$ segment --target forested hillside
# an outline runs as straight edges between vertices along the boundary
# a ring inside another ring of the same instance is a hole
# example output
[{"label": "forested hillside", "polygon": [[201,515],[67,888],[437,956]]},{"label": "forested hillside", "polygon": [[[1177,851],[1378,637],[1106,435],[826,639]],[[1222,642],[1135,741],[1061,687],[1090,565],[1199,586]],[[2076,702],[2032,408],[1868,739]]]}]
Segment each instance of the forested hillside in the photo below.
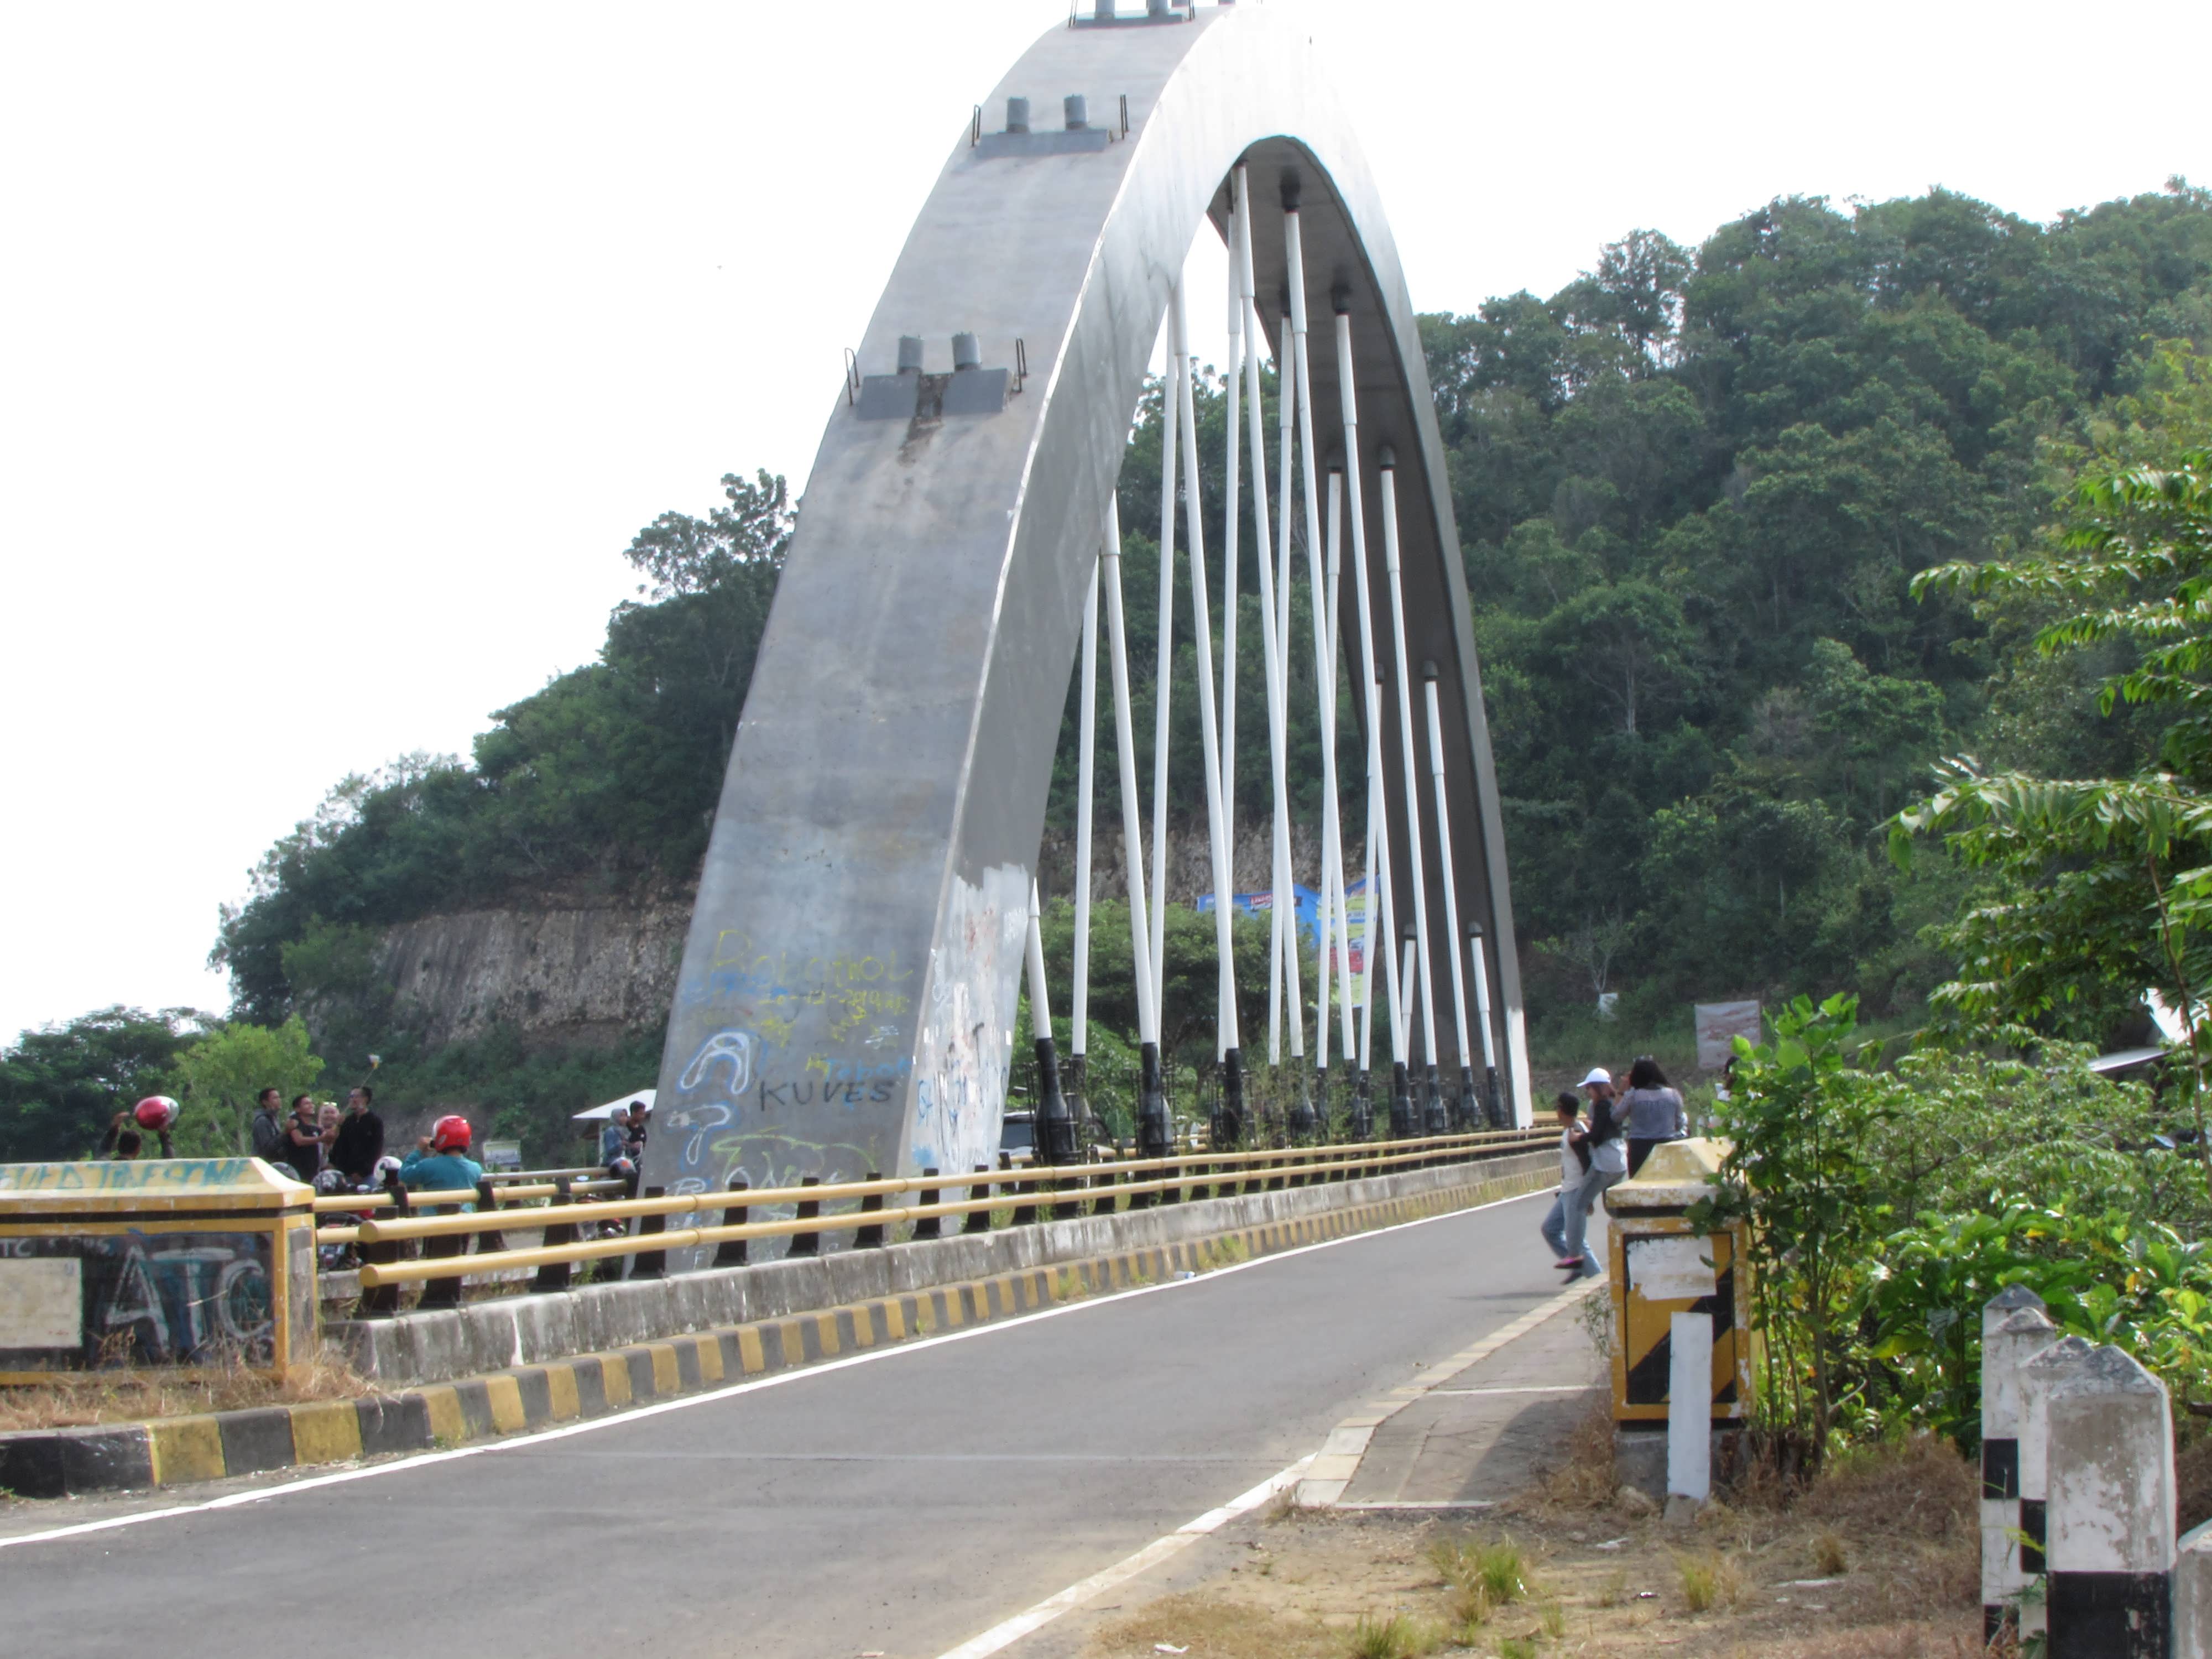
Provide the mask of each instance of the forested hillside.
[{"label": "forested hillside", "polygon": [[[2000,651],[1960,601],[1910,596],[1913,574],[1943,561],[2002,555],[2032,538],[2103,402],[2139,386],[2156,340],[2212,338],[2212,195],[2181,185],[2036,225],[1945,191],[1853,210],[1784,199],[1723,228],[1693,252],[1641,231],[1602,250],[1590,273],[1546,301],[1525,292],[1423,323],[1484,659],[1524,953],[1552,995],[1587,1001],[1602,986],[1650,999],[1851,988],[1877,1012],[1909,1013],[1949,966],[1919,935],[1954,910],[1965,883],[1938,858],[1902,878],[1881,854],[1881,823],[1914,795],[1940,752],[1984,748]],[[405,762],[386,780],[351,782],[263,866],[253,898],[225,922],[221,946],[248,1012],[282,1013],[311,923],[368,924],[568,884],[678,884],[696,865],[789,525],[779,480],[727,481],[729,504],[705,520],[665,514],[629,550],[651,587],[612,618],[603,658],[498,714],[470,764]],[[1124,476],[1123,522],[1139,732],[1149,733],[1158,465],[1158,392],[1142,410]],[[1237,792],[1244,811],[1263,811],[1267,776],[1255,611],[1246,618]],[[1181,816],[1200,812],[1195,698],[1177,698],[1173,759]],[[1218,546],[1222,401],[1215,382],[1200,399],[1206,492]],[[1298,687],[1293,768],[1315,809],[1317,730],[1310,681]],[[1072,739],[1051,811],[1072,828]],[[1343,761],[1355,783],[1360,748],[1346,719]],[[1110,773],[1102,779],[1101,821],[1119,821]],[[2069,682],[2044,688],[2061,702],[2089,696]]]},{"label": "forested hillside", "polygon": [[[2032,549],[2090,447],[2212,344],[2212,194],[2180,184],[2038,225],[1948,192],[1856,208],[1783,199],[1720,228],[1693,252],[1644,231],[1601,250],[1590,273],[1546,300],[1525,292],[1423,322],[1481,649],[1533,1012],[1587,1006],[1605,988],[1650,1022],[1692,997],[1856,990],[1870,1015],[1911,1023],[1955,965],[1935,930],[1957,913],[1972,879],[1935,848],[1904,872],[1883,857],[1883,822],[1925,791],[1930,763],[1956,752],[2061,776],[2124,774],[2155,752],[2158,717],[2097,707],[2096,680],[2130,648],[2118,642],[2057,662],[2021,650],[2028,627],[1980,616],[1961,598],[1910,592],[1917,572]],[[223,916],[215,956],[233,971],[238,1018],[270,1024],[303,1012],[333,1065],[352,1071],[371,1046],[406,1053],[404,1026],[374,982],[376,930],[442,910],[679,893],[693,878],[793,519],[781,479],[725,479],[726,503],[704,519],[666,513],[632,543],[641,597],[613,613],[601,658],[497,713],[469,760],[409,757],[374,778],[349,778],[261,864],[245,903]],[[1133,433],[1121,502],[1138,726],[1149,742],[1159,441],[1157,387]],[[1249,821],[1264,811],[1267,775],[1255,600],[1247,598],[1237,793]],[[1293,766],[1310,817],[1319,778],[1310,663],[1293,653]],[[1195,698],[1178,695],[1173,754],[1178,817],[1201,816]],[[1200,397],[1211,545],[1219,546],[1222,398],[1211,380]],[[447,1079],[457,1090],[520,1075],[520,1051],[495,1042]],[[1073,699],[1050,825],[1072,829]],[[1360,748],[1342,702],[1346,799],[1358,799]],[[1109,769],[1098,807],[1110,838],[1120,823]]]},{"label": "forested hillside", "polygon": [[[1943,560],[2005,556],[2031,538],[2105,400],[2140,385],[2156,338],[2212,339],[2212,197],[2179,185],[2038,227],[1945,191],[1844,212],[1815,201],[1784,200],[1716,232],[1694,255],[1645,234],[1607,248],[1593,274],[1543,302],[1525,294],[1427,325],[1426,345],[1446,438],[1494,729],[1522,933],[1634,996],[1858,989],[1872,1011],[1910,1014],[1948,968],[1917,936],[1955,908],[1963,882],[1936,860],[1905,883],[1881,855],[1880,823],[1919,791],[1938,752],[2004,742],[1988,718],[2001,653],[1960,601],[1908,592],[1914,573]],[[2047,696],[2082,712],[2089,681],[2045,678]]]}]

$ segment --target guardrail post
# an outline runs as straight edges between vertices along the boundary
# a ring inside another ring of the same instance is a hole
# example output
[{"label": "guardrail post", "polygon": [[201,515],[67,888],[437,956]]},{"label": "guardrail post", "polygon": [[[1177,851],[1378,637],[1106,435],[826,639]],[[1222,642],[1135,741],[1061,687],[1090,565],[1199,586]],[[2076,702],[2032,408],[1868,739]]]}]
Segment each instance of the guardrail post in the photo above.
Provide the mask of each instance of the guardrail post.
[{"label": "guardrail post", "polygon": [[1118,1201],[1114,1190],[1116,1184],[1116,1176],[1109,1169],[1091,1177],[1091,1188],[1097,1195],[1091,1200],[1091,1212],[1093,1216],[1114,1214]]},{"label": "guardrail post", "polygon": [[[932,1215],[918,1219],[915,1224],[912,1237],[916,1241],[939,1239],[942,1235],[942,1217]],[[921,1190],[920,1196],[920,1207],[927,1208],[942,1202],[940,1189],[933,1188]],[[937,1178],[940,1174],[939,1167],[927,1166],[921,1171],[925,1178]]]},{"label": "guardrail post", "polygon": [[[854,1249],[872,1249],[883,1247],[885,1241],[884,1227],[879,1222],[860,1226],[856,1231],[854,1244]],[[884,1197],[880,1193],[863,1195],[860,1207],[863,1213],[881,1212],[884,1207]],[[871,1182],[883,1179],[880,1172],[870,1172],[866,1178]]]},{"label": "guardrail post", "polygon": [[[791,1234],[787,1255],[794,1257],[819,1256],[821,1235],[817,1231]],[[799,1201],[795,1218],[801,1220],[817,1219],[820,1214],[819,1200],[808,1199]],[[818,1176],[805,1176],[801,1182],[802,1187],[811,1188],[821,1184]]]},{"label": "guardrail post", "polygon": [[[964,1235],[988,1231],[990,1211],[987,1207],[968,1212],[963,1218],[961,1231]],[[971,1183],[967,1190],[969,1201],[982,1201],[987,1204],[993,1195],[992,1184],[988,1179],[980,1182]],[[987,1164],[976,1164],[974,1170],[975,1175],[988,1176],[991,1167]]]},{"label": "guardrail post", "polygon": [[[1032,1200],[1017,1203],[1009,1224],[1016,1227],[1034,1224],[1037,1218],[1037,1206]],[[1026,1198],[1036,1191],[1035,1180],[1018,1180],[1010,1183],[1012,1190],[1018,1197]],[[1002,1152],[1000,1155],[1000,1168],[1002,1172],[1012,1171],[1012,1154]]]},{"label": "guardrail post", "polygon": [[1074,1218],[1080,1213],[1081,1207],[1079,1202],[1065,1194],[1079,1190],[1084,1183],[1080,1175],[1065,1174],[1058,1176],[1049,1183],[1049,1189],[1055,1194],[1055,1200],[1051,1207],[1052,1219],[1058,1220]]},{"label": "guardrail post", "polygon": [[[748,1266],[750,1240],[743,1237],[724,1239],[719,1245],[712,1264],[715,1267]],[[730,1206],[723,1211],[723,1225],[743,1225],[747,1224],[750,1212],[748,1206]],[[750,1191],[749,1182],[744,1176],[730,1176],[726,1190],[732,1192]]]},{"label": "guardrail post", "polygon": [[[424,1280],[418,1308],[423,1310],[458,1308],[462,1299],[462,1275]],[[469,1239],[466,1234],[433,1235],[422,1240],[424,1258],[442,1260],[462,1256],[466,1253]]]},{"label": "guardrail post", "polygon": [[[666,1268],[666,1253],[664,1249],[640,1252],[632,1258],[629,1277],[633,1279],[653,1279],[665,1276]],[[640,1235],[665,1233],[667,1218],[660,1213],[641,1217],[638,1231]],[[646,1189],[647,1198],[665,1197],[665,1188],[654,1187]]]},{"label": "guardrail post", "polygon": [[[477,1254],[483,1254],[504,1250],[506,1247],[503,1231],[493,1230],[477,1235]],[[498,1206],[495,1190],[490,1181],[486,1179],[479,1182],[477,1187],[477,1201],[480,1211],[488,1213],[496,1212]]]},{"label": "guardrail post", "polygon": [[[561,1261],[540,1265],[532,1284],[532,1293],[561,1291],[569,1288],[573,1275],[573,1262]],[[542,1243],[548,1248],[575,1243],[578,1231],[572,1222],[549,1224],[544,1231]],[[574,1206],[575,1202],[570,1176],[556,1176],[552,1206],[556,1208]]]},{"label": "guardrail post", "polygon": [[[365,1317],[391,1316],[398,1311],[400,1286],[392,1284],[364,1290],[356,1305],[356,1316]],[[404,1249],[404,1241],[393,1240],[361,1247],[363,1261],[380,1265],[402,1261]],[[385,1190],[392,1200],[396,1215],[404,1218],[410,1207],[407,1188],[394,1174],[387,1174]]]},{"label": "guardrail post", "polygon": [[[1127,1198],[1127,1207],[1132,1211],[1152,1207],[1158,1200],[1158,1194],[1151,1192],[1131,1192]],[[1148,1170],[1133,1170],[1128,1173],[1128,1183],[1133,1186],[1152,1178],[1157,1172]]]}]

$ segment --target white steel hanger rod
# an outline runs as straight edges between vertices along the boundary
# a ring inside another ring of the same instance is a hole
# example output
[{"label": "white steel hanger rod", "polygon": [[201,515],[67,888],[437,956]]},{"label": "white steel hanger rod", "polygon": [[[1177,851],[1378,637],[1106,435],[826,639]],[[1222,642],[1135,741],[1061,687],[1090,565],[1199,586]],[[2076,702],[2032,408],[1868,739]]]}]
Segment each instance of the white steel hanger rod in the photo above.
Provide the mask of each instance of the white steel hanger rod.
[{"label": "white steel hanger rod", "polygon": [[[1410,871],[1422,1025],[1421,1060],[1425,1065],[1434,1066],[1437,1053],[1423,849],[1411,688],[1402,597],[1393,456],[1384,450],[1380,475],[1386,568],[1391,610],[1397,712],[1401,741],[1401,761]],[[1349,338],[1349,318],[1340,318],[1341,336]]]},{"label": "white steel hanger rod", "polygon": [[[1369,789],[1369,865],[1372,873],[1368,902],[1370,981],[1377,890],[1381,897],[1382,952],[1387,980],[1395,1061],[1407,1062],[1407,988],[1401,983],[1398,953],[1390,943],[1395,929],[1388,838],[1387,807],[1383,798],[1379,670],[1375,659],[1375,631],[1370,589],[1350,318],[1340,313],[1335,321],[1354,586],[1359,623],[1361,677],[1367,714]],[[1363,1069],[1372,1043],[1363,1043]],[[1370,994],[1369,1023],[1373,1020]]]},{"label": "white steel hanger rod", "polygon": [[1070,1054],[1079,1060],[1087,1052],[1088,969],[1093,873],[1093,835],[1098,629],[1101,571],[1096,565],[1085,602],[1080,652],[1079,709],[1079,765]]},{"label": "white steel hanger rod", "polygon": [[[1188,361],[1176,351],[1173,326],[1169,330],[1169,371],[1164,388],[1161,515],[1152,792],[1152,895],[1154,901],[1150,944],[1152,977],[1157,998],[1164,984],[1164,915],[1167,906],[1168,796],[1176,536],[1175,521],[1182,383],[1188,372]],[[1162,1012],[1156,1004],[1153,1012],[1156,1025]]]},{"label": "white steel hanger rod", "polygon": [[[1303,1033],[1295,905],[1291,890],[1287,780],[1287,708],[1282,671],[1285,642],[1279,623],[1278,585],[1270,549],[1262,542],[1259,554],[1263,665],[1267,680],[1273,804],[1269,1059],[1271,1065],[1280,1063],[1281,1007],[1287,994],[1293,1057],[1303,1057]],[[1240,216],[1240,234],[1235,256],[1242,289],[1249,301],[1253,288],[1248,212]],[[1249,209],[1249,187],[1243,168],[1237,172],[1239,203]],[[1256,353],[1251,364],[1255,399],[1258,387]]]},{"label": "white steel hanger rod", "polygon": [[[1341,469],[1332,467],[1328,487],[1328,520],[1325,589],[1316,599],[1314,620],[1323,754],[1324,796],[1325,919],[1333,910],[1336,938],[1340,940],[1338,975],[1343,1052],[1348,1062],[1354,1057],[1354,1003],[1350,953],[1351,939],[1344,863],[1341,806],[1336,757],[1337,667],[1340,649],[1343,478]],[[1325,1068],[1328,1046],[1325,1039],[1318,1045],[1318,1065]],[[1327,971],[1328,932],[1323,933],[1324,975]],[[1322,1002],[1322,1018],[1327,1023],[1327,994]]]},{"label": "white steel hanger rod", "polygon": [[[1438,690],[1434,665],[1425,665],[1424,676],[1433,802],[1443,879],[1448,942],[1460,938],[1452,844],[1446,792],[1445,763]],[[1453,947],[1446,951],[1451,962],[1451,981],[1459,1065],[1471,1067],[1468,1019],[1462,969],[1459,951]]]},{"label": "white steel hanger rod", "polygon": [[1240,1047],[1235,989],[1233,948],[1233,903],[1221,797],[1221,782],[1200,495],[1198,441],[1188,347],[1188,328],[1180,284],[1170,294],[1170,312],[1175,349],[1185,368],[1179,383],[1185,489],[1185,524],[1192,588],[1205,781],[1215,902],[1218,980],[1218,1057]]},{"label": "white steel hanger rod", "polygon": [[1041,908],[1038,885],[1033,878],[1029,911],[1026,949],[1028,988],[1033,1038],[1041,1042],[1051,1040],[1052,1035],[1041,930]]},{"label": "white steel hanger rod", "polygon": [[1159,1039],[1159,1010],[1148,927],[1142,831],[1137,780],[1123,605],[1117,495],[1110,493],[1102,549],[1101,582],[1106,600],[1110,676],[1115,716],[1116,748],[1124,836],[1124,854],[1140,1043],[1157,1044]]}]

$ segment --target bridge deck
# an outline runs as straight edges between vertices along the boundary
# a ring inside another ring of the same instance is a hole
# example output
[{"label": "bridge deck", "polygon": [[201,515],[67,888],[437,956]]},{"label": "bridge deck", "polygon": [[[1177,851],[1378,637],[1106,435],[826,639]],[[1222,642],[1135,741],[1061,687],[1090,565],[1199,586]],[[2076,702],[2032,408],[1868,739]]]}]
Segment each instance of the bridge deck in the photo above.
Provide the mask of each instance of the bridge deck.
[{"label": "bridge deck", "polygon": [[143,1641],[173,1659],[289,1659],[323,1644],[386,1643],[429,1620],[439,1651],[544,1658],[625,1650],[665,1656],[851,1654],[929,1659],[1243,1492],[1316,1449],[1341,1417],[1545,1300],[1559,1285],[1534,1234],[1540,1195],[1366,1236],[1191,1281],[904,1348],[528,1441],[391,1464],[349,1480],[236,1483],[256,1500],[210,1510],[202,1503],[118,1528],[39,1540],[33,1534],[130,1514],[129,1501],[13,1505],[0,1513],[0,1590],[20,1651],[108,1655]]}]

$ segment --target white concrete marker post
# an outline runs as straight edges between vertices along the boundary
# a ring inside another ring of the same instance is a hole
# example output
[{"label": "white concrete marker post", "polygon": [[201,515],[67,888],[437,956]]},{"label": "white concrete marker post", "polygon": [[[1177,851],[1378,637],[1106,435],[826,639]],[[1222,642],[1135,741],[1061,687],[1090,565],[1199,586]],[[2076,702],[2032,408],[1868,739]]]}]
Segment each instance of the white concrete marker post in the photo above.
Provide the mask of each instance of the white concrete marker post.
[{"label": "white concrete marker post", "polygon": [[1675,1313],[1670,1318],[1667,1489],[1670,1505],[1678,1496],[1701,1505],[1710,1498],[1711,1488],[1711,1418],[1713,1359],[1713,1316],[1709,1313]]},{"label": "white concrete marker post", "polygon": [[2172,1650],[2175,1659],[2212,1659],[2212,1522],[2191,1530],[2179,1540],[2172,1590]]},{"label": "white concrete marker post", "polygon": [[2020,1367],[2059,1340],[2057,1328],[2046,1316],[2041,1299],[2023,1286],[2013,1286],[1989,1303],[1984,1310],[1981,1385],[1982,1456],[1980,1513],[1984,1643],[1990,1644],[2004,1628],[2016,1628],[2022,1595],[2033,1578],[2021,1565],[2019,1538],[2021,1529],[2021,1413]]},{"label": "white concrete marker post", "polygon": [[2102,1346],[2051,1376],[2046,1395],[2046,1607],[2048,1659],[2167,1659],[2172,1651],[2172,1584],[2176,1559],[2176,1493],[2171,1404],[2165,1387],[2133,1358],[2116,1347]]},{"label": "white concrete marker post", "polygon": [[2047,1609],[2045,1591],[2048,1474],[2047,1446],[2049,1390],[2054,1379],[2086,1363],[2094,1347],[2081,1337],[2069,1335],[2018,1366],[2019,1410],[2020,1570],[2026,1585],[2019,1603],[2018,1623],[2021,1644],[2045,1635]]}]

